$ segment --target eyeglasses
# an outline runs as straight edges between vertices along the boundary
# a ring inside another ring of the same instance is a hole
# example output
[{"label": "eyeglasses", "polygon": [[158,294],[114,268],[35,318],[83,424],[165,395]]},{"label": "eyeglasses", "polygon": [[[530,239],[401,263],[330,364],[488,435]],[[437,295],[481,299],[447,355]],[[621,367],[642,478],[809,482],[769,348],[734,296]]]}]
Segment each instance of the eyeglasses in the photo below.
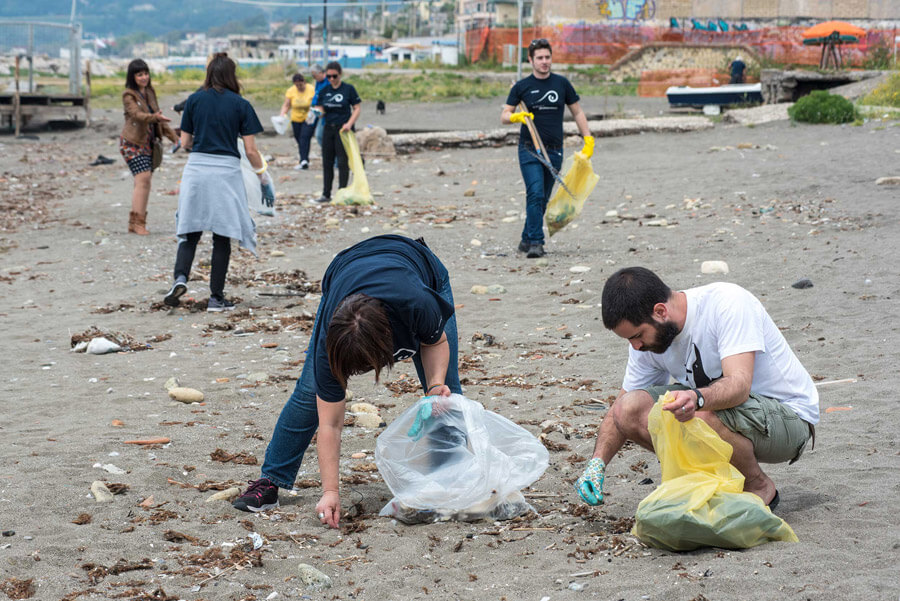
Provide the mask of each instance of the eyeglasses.
[{"label": "eyeglasses", "polygon": [[549,41],[545,38],[537,38],[539,39],[535,39],[530,42],[529,47],[533,48],[538,46],[545,45],[549,46]]},{"label": "eyeglasses", "polygon": [[338,74],[326,74],[326,78],[330,80],[337,79],[341,76]]}]

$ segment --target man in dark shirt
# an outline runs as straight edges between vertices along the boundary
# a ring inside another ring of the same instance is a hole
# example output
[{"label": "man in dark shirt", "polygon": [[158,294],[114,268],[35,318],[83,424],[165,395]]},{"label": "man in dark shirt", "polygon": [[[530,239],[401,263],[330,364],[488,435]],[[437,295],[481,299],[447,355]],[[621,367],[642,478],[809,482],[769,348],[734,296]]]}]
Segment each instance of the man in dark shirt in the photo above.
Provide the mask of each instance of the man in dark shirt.
[{"label": "man in dark shirt", "polygon": [[395,235],[385,235],[368,239],[339,253],[328,267],[322,281],[322,294],[301,375],[289,400],[282,410],[266,453],[260,476],[233,504],[236,509],[257,512],[276,507],[278,503],[278,488],[292,488],[306,449],[317,431],[318,460],[323,490],[317,509],[320,522],[336,528],[340,517],[339,458],[348,377],[375,370],[377,382],[380,370],[411,357],[426,396],[448,396],[452,393],[461,394],[457,363],[458,343],[454,304],[447,270],[423,242]]},{"label": "man in dark shirt", "polygon": [[[529,61],[534,72],[513,86],[502,109],[501,123],[520,123],[519,156],[520,167],[526,187],[526,220],[518,250],[527,253],[527,258],[537,258],[544,255],[543,218],[555,180],[552,174],[534,155],[541,151],[535,148],[525,124],[526,117],[532,120],[549,156],[545,157],[558,171],[561,167],[563,158],[563,124],[564,108],[568,107],[584,140],[584,146],[581,152],[589,159],[593,154],[594,140],[590,133],[586,117],[579,104],[579,96],[566,78],[551,72],[552,50],[547,39],[535,39],[528,46]],[[526,111],[515,112],[520,102],[525,104]]]},{"label": "man in dark shirt", "polygon": [[742,56],[737,56],[730,66],[730,84],[742,84],[745,80],[744,73],[747,65],[742,60]]}]

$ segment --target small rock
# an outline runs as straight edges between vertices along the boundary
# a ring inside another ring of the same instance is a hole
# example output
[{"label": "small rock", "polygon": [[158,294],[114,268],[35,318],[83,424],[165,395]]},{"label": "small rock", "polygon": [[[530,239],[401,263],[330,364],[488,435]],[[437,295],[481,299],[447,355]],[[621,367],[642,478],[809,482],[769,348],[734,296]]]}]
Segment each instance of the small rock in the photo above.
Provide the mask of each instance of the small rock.
[{"label": "small rock", "polygon": [[329,588],[333,585],[331,578],[314,567],[307,564],[298,564],[298,575],[302,583],[308,587],[317,590]]},{"label": "small rock", "polygon": [[876,185],[900,185],[900,177],[896,176],[892,176],[890,177],[881,177],[876,180]]},{"label": "small rock", "polygon": [[483,285],[473,285],[470,291],[472,294],[483,295],[488,292],[488,287]]},{"label": "small rock", "polygon": [[493,284],[488,286],[486,290],[486,294],[502,294],[506,292],[506,288],[501,285],[497,284]]},{"label": "small rock", "polygon": [[519,220],[519,216],[509,216],[501,219],[502,222],[507,223],[511,223],[515,222]]},{"label": "small rock", "polygon": [[94,465],[94,467],[102,469],[109,473],[118,475],[125,474],[126,471],[118,467],[113,464],[100,464],[98,463]]},{"label": "small rock", "polygon": [[2,532],[2,536],[5,537],[11,537],[15,535],[15,531],[13,530],[7,530]]},{"label": "small rock", "polygon": [[86,347],[86,352],[90,354],[100,355],[113,352],[117,352],[122,350],[121,346],[103,337],[99,337],[91,340]]},{"label": "small rock", "polygon": [[584,273],[589,272],[591,268],[587,266],[584,266],[576,265],[571,267],[570,266],[569,271],[572,273]]},{"label": "small rock", "polygon": [[95,498],[98,503],[108,503],[113,502],[114,496],[102,481],[94,481],[91,485],[90,489]]},{"label": "small rock", "polygon": [[204,399],[204,394],[200,391],[192,388],[180,387],[170,388],[168,393],[171,398],[182,403],[187,403],[202,402]]},{"label": "small rock", "polygon": [[571,582],[568,586],[567,588],[572,591],[579,592],[583,590],[586,586],[586,585],[579,583],[575,582]]},{"label": "small rock", "polygon": [[222,501],[230,501],[234,499],[240,495],[240,489],[237,487],[233,487],[217,492],[206,499],[205,502]]},{"label": "small rock", "polygon": [[350,405],[350,411],[353,413],[367,413],[377,415],[379,414],[379,409],[375,405],[368,403],[362,402],[358,402]]},{"label": "small rock", "polygon": [[813,287],[813,283],[809,278],[804,278],[799,280],[792,284],[792,287],[796,289],[805,289]]},{"label": "small rock", "polygon": [[613,209],[614,210],[609,210],[605,213],[605,217],[612,218],[618,217],[619,214],[617,210]]},{"label": "small rock", "polygon": [[358,453],[353,453],[351,456],[352,459],[363,459],[367,457],[366,453],[360,452],[356,452]]},{"label": "small rock", "polygon": [[335,227],[339,225],[340,224],[340,220],[336,218],[332,217],[325,219],[325,226],[328,227]]},{"label": "small rock", "polygon": [[667,227],[669,222],[665,219],[656,219],[654,220],[650,220],[645,223],[646,226],[653,227]]},{"label": "small rock", "polygon": [[269,375],[264,372],[254,372],[246,376],[247,381],[252,382],[267,382],[269,379]]},{"label": "small rock", "polygon": [[172,389],[175,388],[179,387],[179,383],[177,379],[173,376],[174,377],[171,377],[165,382],[164,387],[167,391]]},{"label": "small rock", "polygon": [[475,195],[475,189],[467,189],[463,194],[464,197],[474,197]]},{"label": "small rock", "polygon": [[354,425],[360,427],[367,429],[375,429],[379,427],[383,424],[381,416],[369,413],[360,413],[355,416]]},{"label": "small rock", "polygon": [[725,274],[729,273],[729,269],[728,264],[724,261],[704,261],[701,265],[701,274]]},{"label": "small rock", "polygon": [[278,250],[273,250],[268,254],[273,257],[281,257],[285,256],[285,252]]},{"label": "small rock", "polygon": [[480,247],[482,244],[483,243],[479,240],[477,239],[473,239],[470,241],[470,245],[476,247]]},{"label": "small rock", "polygon": [[535,265],[540,266],[545,266],[549,265],[549,260],[545,257],[541,257],[543,258],[539,258],[535,261]]}]

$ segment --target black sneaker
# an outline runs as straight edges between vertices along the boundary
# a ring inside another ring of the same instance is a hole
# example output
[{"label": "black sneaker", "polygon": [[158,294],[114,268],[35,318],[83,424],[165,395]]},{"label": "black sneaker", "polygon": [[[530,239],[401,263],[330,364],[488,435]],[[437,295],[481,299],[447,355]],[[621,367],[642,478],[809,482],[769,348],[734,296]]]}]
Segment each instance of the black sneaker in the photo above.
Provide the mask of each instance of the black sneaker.
[{"label": "black sneaker", "polygon": [[331,198],[323,195],[324,196],[318,197],[320,198],[310,200],[310,202],[314,203],[315,204],[322,204],[329,203],[331,202]]},{"label": "black sneaker", "polygon": [[526,253],[529,251],[530,247],[530,243],[524,240],[521,240],[518,246],[518,251],[521,252]]},{"label": "black sneaker", "polygon": [[546,254],[543,248],[543,244],[531,244],[527,252],[526,258],[538,258],[542,257]]},{"label": "black sneaker", "polygon": [[164,299],[164,303],[169,306],[174,307],[178,306],[180,303],[180,297],[185,294],[187,290],[186,283],[181,281],[176,281],[170,290],[166,295]]},{"label": "black sneaker", "polygon": [[232,502],[233,507],[239,510],[249,512],[259,512],[275,508],[279,506],[278,497],[278,488],[268,478],[261,478],[254,481],[249,481],[249,487],[244,493]]},{"label": "black sneaker", "polygon": [[221,312],[234,310],[236,304],[222,297],[210,296],[208,301],[207,312]]}]

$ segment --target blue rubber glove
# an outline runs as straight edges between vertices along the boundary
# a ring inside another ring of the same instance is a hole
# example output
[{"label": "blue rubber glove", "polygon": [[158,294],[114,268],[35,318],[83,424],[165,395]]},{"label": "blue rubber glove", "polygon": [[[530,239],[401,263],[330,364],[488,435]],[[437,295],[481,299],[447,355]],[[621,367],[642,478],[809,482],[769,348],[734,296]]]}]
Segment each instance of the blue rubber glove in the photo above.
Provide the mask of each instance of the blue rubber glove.
[{"label": "blue rubber glove", "polygon": [[415,440],[419,440],[424,433],[424,428],[428,421],[432,416],[432,402],[424,402],[417,412],[415,421],[409,429],[407,435]]},{"label": "blue rubber glove", "polygon": [[263,203],[268,207],[274,207],[275,199],[275,192],[273,182],[267,170],[265,172],[259,175],[261,186]]},{"label": "blue rubber glove", "polygon": [[588,463],[583,474],[575,483],[575,488],[581,498],[587,503],[594,506],[599,505],[603,503],[603,497],[602,490],[605,474],[605,463],[599,458],[592,458]]}]

